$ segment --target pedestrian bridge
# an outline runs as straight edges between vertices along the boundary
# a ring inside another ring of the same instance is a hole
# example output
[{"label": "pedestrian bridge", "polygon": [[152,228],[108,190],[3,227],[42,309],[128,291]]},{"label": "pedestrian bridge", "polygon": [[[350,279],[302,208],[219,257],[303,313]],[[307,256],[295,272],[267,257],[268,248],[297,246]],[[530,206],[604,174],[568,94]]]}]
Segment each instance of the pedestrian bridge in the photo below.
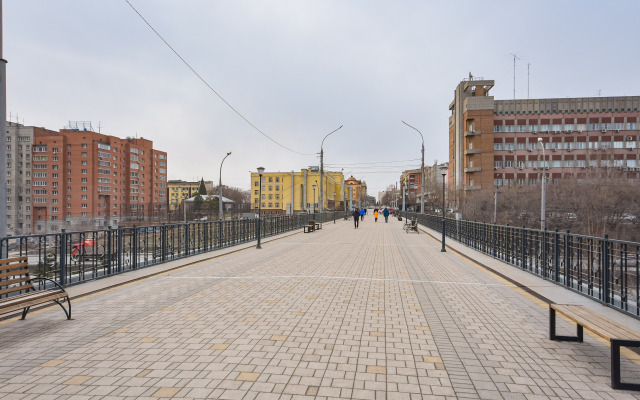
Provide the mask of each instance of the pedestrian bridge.
[{"label": "pedestrian bridge", "polygon": [[[260,250],[249,242],[67,287],[72,297],[73,320],[68,321],[57,305],[31,311],[24,322],[12,317],[0,321],[0,398],[14,399],[173,398],[195,399],[386,398],[558,398],[640,399],[638,392],[616,391],[610,387],[609,345],[586,334],[584,343],[558,342],[548,340],[548,302],[583,304],[640,332],[640,321],[568,289],[450,240],[442,253],[439,234],[420,224],[419,232],[407,232],[396,218],[374,220],[368,214],[356,231],[351,220],[326,221],[322,230],[307,233],[297,230],[263,239]],[[640,363],[635,353],[625,352],[622,365],[623,379],[640,380]],[[561,320],[557,330],[572,333],[576,328]]]}]

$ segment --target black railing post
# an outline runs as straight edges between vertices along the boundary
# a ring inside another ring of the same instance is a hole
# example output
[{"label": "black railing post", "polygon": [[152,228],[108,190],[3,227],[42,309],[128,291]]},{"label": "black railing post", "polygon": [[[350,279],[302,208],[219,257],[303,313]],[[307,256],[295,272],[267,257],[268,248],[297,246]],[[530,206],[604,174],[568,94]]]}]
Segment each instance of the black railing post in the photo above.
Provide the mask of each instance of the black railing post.
[{"label": "black railing post", "polygon": [[521,267],[522,269],[526,269],[527,260],[526,259],[526,227],[524,226],[522,227],[521,242]]},{"label": "black railing post", "polygon": [[60,239],[60,253],[59,251],[60,257],[60,286],[66,286],[66,246],[67,242],[66,237],[66,230],[61,228]]},{"label": "black railing post", "polygon": [[133,243],[132,256],[133,263],[132,261],[132,268],[135,269],[137,268],[138,260],[139,259],[138,252],[138,231],[136,225],[133,225],[133,235],[132,239]]},{"label": "black railing post", "polygon": [[204,252],[207,252],[209,247],[208,244],[208,233],[210,222],[208,219],[204,224],[203,238],[204,242],[203,249]]},{"label": "black railing post", "polygon": [[185,255],[189,255],[189,238],[190,234],[189,229],[189,223],[185,223],[184,226],[185,230],[184,228],[185,234],[184,233],[185,240]]},{"label": "black railing post", "polygon": [[571,236],[570,234],[570,230],[567,229],[566,231],[564,243],[564,285],[567,286],[572,287],[571,282],[569,278],[571,273],[571,267],[573,263],[572,242]]},{"label": "black railing post", "polygon": [[108,225],[107,234],[107,275],[111,275],[112,271],[112,227]]},{"label": "black railing post", "polygon": [[603,273],[603,300],[606,304],[610,304],[610,292],[609,288],[610,276],[610,264],[609,259],[610,247],[609,249],[610,242],[607,234],[606,233],[602,242],[603,250],[602,249],[603,257],[602,269]]},{"label": "black railing post", "polygon": [[167,237],[166,226],[164,222],[161,227],[161,259],[163,262],[166,261],[167,257],[166,258],[167,250]]},{"label": "black railing post", "polygon": [[122,260],[122,255],[123,251],[122,244],[122,235],[123,231],[122,227],[118,227],[117,230],[117,268],[118,272],[122,272],[123,271]]},{"label": "black railing post", "polygon": [[555,229],[554,240],[554,273],[555,275],[554,280],[555,282],[559,282],[559,232],[558,228]]}]

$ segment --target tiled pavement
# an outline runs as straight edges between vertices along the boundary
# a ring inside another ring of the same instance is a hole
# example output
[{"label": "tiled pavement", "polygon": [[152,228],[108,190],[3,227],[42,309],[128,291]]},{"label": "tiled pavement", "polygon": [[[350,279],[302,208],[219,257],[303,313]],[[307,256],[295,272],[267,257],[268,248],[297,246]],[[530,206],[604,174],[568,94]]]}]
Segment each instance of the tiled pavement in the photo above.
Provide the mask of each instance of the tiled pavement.
[{"label": "tiled pavement", "polygon": [[[455,244],[442,254],[439,242],[423,232],[406,234],[398,220],[390,219],[389,224],[367,217],[356,231],[350,222],[327,223],[322,230],[308,234],[295,234],[264,242],[261,251],[251,247],[201,261],[74,299],[72,322],[56,307],[30,313],[25,322],[11,319],[0,322],[0,399],[184,399],[403,398],[564,399],[568,398],[611,399],[640,398],[640,394],[610,389],[609,347],[587,335],[583,344],[548,341],[548,313],[542,302],[459,254],[456,250],[538,291],[554,301],[593,304],[581,297]],[[69,288],[71,293],[89,292],[127,279],[127,274]],[[625,358],[623,366],[626,376],[640,379],[640,367]],[[614,315],[639,330],[640,322]],[[569,324],[559,323],[559,329],[570,330]]]}]

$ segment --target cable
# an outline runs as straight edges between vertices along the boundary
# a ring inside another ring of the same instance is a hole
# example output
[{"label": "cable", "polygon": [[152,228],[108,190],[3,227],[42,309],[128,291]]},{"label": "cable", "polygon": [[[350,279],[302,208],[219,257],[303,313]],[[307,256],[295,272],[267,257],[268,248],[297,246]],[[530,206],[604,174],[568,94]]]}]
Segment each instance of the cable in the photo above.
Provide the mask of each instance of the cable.
[{"label": "cable", "polygon": [[186,66],[202,82],[221,100],[233,111],[241,118],[253,128],[265,137],[277,145],[289,151],[302,155],[314,155],[317,153],[304,153],[296,151],[283,145],[265,133],[256,126],[241,113],[237,110],[223,97],[185,60],[160,34],[141,14],[128,0],[124,0],[145,23]]},{"label": "cable", "polygon": [[326,163],[323,165],[327,166],[335,166],[350,165],[348,166],[355,165],[364,165],[379,164],[394,163],[407,162],[416,161],[420,161],[420,159],[407,159],[409,160],[389,161],[372,162],[366,163],[339,163],[341,164],[335,163],[330,164]]}]

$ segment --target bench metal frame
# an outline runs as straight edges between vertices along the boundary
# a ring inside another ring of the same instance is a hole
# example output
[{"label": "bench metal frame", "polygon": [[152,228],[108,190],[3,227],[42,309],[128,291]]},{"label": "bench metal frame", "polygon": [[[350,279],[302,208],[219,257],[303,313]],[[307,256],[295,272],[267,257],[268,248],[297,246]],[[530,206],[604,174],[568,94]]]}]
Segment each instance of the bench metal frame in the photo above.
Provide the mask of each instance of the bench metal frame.
[{"label": "bench metal frame", "polygon": [[[635,391],[640,391],[640,383],[621,382],[621,364],[620,351],[621,347],[631,347],[640,348],[640,340],[621,339],[609,338],[611,350],[611,388],[616,389]],[[556,310],[549,306],[549,340],[560,341],[583,342],[583,325],[576,321],[577,329],[576,336],[564,336],[556,334]],[[561,311],[557,311],[561,314],[564,315]]]}]

